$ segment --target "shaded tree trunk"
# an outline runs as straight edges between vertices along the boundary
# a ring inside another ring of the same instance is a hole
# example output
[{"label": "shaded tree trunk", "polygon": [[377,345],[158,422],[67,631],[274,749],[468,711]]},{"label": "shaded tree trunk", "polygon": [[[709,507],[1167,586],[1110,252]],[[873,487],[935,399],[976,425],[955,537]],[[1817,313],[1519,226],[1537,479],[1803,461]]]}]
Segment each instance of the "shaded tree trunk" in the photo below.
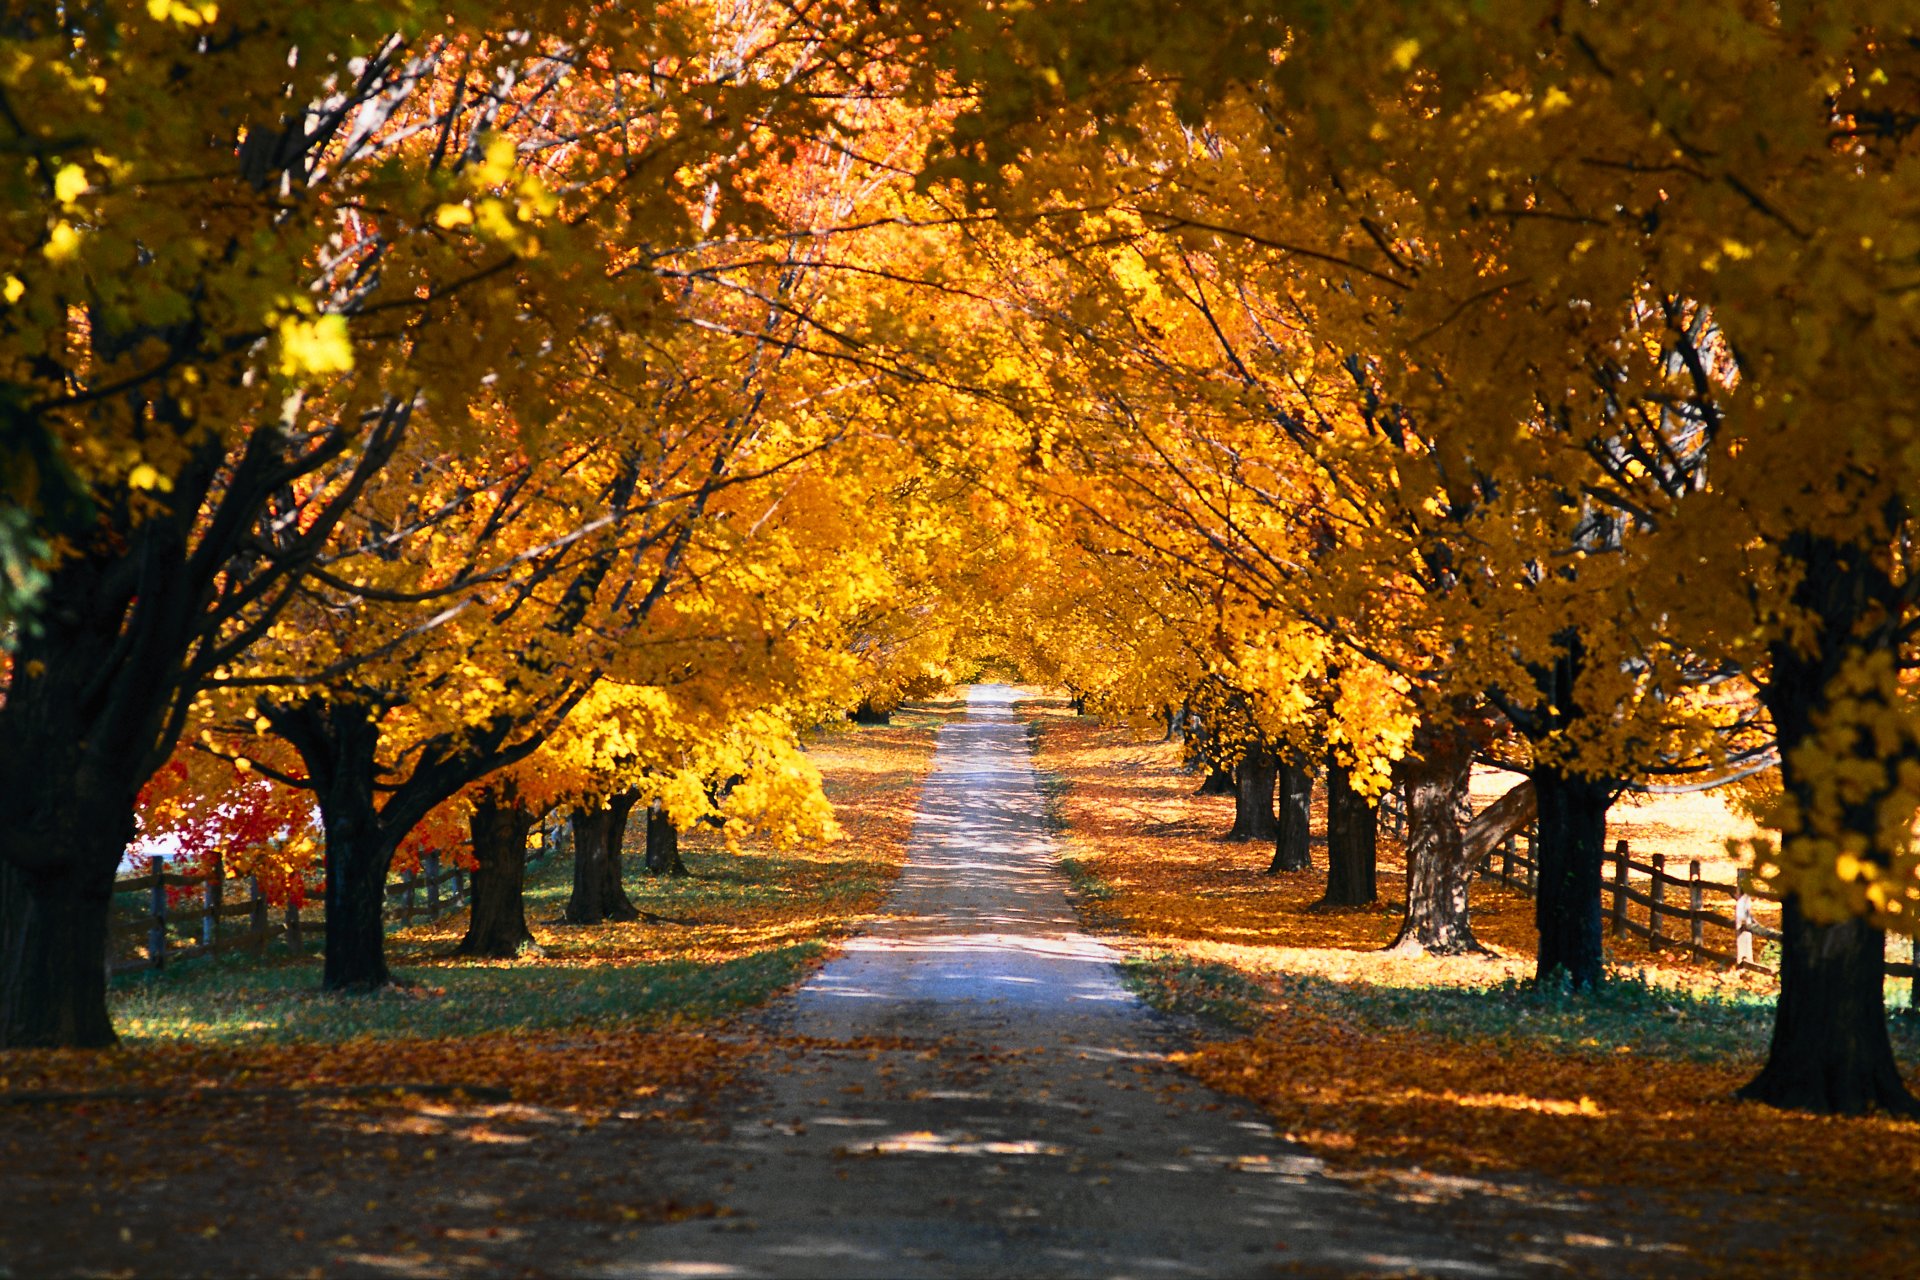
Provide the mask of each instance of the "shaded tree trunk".
[{"label": "shaded tree trunk", "polygon": [[1196,795],[1232,795],[1237,791],[1233,774],[1219,768],[1210,766],[1207,774],[1196,791]]},{"label": "shaded tree trunk", "polygon": [[575,847],[573,889],[563,920],[574,925],[635,920],[640,915],[624,891],[621,869],[621,851],[627,817],[636,801],[635,793],[627,792],[591,809],[576,809],[571,817]]},{"label": "shaded tree trunk", "polygon": [[0,1048],[51,1047],[105,1048],[117,1042],[107,1010],[105,964],[112,891],[120,851],[110,863],[102,850],[29,872],[0,861]]},{"label": "shaded tree trunk", "polygon": [[1453,723],[1433,729],[1423,724],[1415,736],[1414,753],[1402,765],[1407,821],[1406,918],[1389,951],[1451,955],[1484,951],[1472,934],[1469,915],[1469,890],[1474,861],[1463,837],[1460,813],[1466,808],[1472,763],[1472,742],[1466,731]]},{"label": "shaded tree trunk", "polygon": [[1738,1096],[1780,1107],[1840,1114],[1860,1114],[1876,1110],[1920,1116],[1920,1107],[1908,1091],[1895,1063],[1884,1004],[1884,933],[1859,919],[1824,926],[1808,921],[1796,893],[1783,902],[1780,992],[1767,1062],[1757,1076],[1738,1091]]},{"label": "shaded tree trunk", "polygon": [[1277,770],[1277,824],[1274,856],[1267,874],[1309,870],[1312,866],[1310,852],[1310,830],[1312,775],[1308,770],[1295,764],[1282,762]]},{"label": "shaded tree trunk", "polygon": [[1364,796],[1352,787],[1349,771],[1330,752],[1327,773],[1327,836],[1329,869],[1326,894],[1316,905],[1322,907],[1357,907],[1376,903],[1377,814]]},{"label": "shaded tree trunk", "polygon": [[886,725],[890,723],[891,711],[878,709],[870,700],[863,700],[848,716],[854,723],[864,725]]},{"label": "shaded tree trunk", "polygon": [[386,882],[398,843],[426,811],[415,803],[403,805],[390,798],[384,810],[376,803],[375,768],[380,737],[377,708],[365,702],[339,698],[262,708],[276,730],[301,755],[320,811],[325,843],[325,951],[322,986],[329,991],[366,992],[392,984],[384,953]]},{"label": "shaded tree trunk", "polygon": [[1235,805],[1235,820],[1226,838],[1235,841],[1273,841],[1279,832],[1275,813],[1276,760],[1257,742],[1248,745],[1233,774]]},{"label": "shaded tree trunk", "polygon": [[[1816,833],[1852,845],[1884,872],[1892,863],[1881,837],[1881,807],[1902,786],[1899,774],[1913,760],[1910,748],[1895,760],[1884,759],[1868,725],[1901,717],[1883,686],[1853,687],[1838,695],[1861,704],[1846,719],[1860,726],[1832,760],[1834,684],[1848,669],[1878,660],[1897,671],[1905,621],[1904,585],[1893,578],[1878,546],[1844,544],[1803,533],[1786,539],[1786,557],[1803,571],[1793,599],[1814,624],[1802,645],[1782,640],[1770,646],[1770,677],[1760,693],[1776,728],[1784,788],[1798,811],[1831,824]],[[1920,1116],[1920,1104],[1905,1086],[1893,1055],[1884,1000],[1884,934],[1861,919],[1823,926],[1807,919],[1798,895],[1790,892],[1783,903],[1780,988],[1767,1062],[1738,1095],[1783,1108],[1849,1114],[1877,1110]],[[1839,805],[1819,794],[1823,778],[1807,774],[1800,748],[1825,726],[1827,764],[1853,768],[1852,793]],[[1886,524],[1896,530],[1905,525],[1903,510],[1889,509]],[[1806,838],[1806,832],[1784,831],[1783,844]]]},{"label": "shaded tree trunk", "polygon": [[487,787],[476,800],[469,826],[476,863],[472,879],[469,926],[455,954],[487,958],[514,958],[526,951],[540,952],[525,917],[524,892],[528,836],[533,823],[533,812],[520,800],[514,787]]},{"label": "shaded tree trunk", "polygon": [[658,804],[649,807],[647,818],[645,864],[646,870],[651,874],[681,877],[689,874],[679,854],[679,833],[666,809]]},{"label": "shaded tree trunk", "polygon": [[1601,913],[1601,888],[1606,850],[1606,817],[1617,788],[1612,781],[1577,777],[1542,767],[1531,774],[1538,812],[1536,910],[1538,937],[1536,983],[1564,980],[1575,988],[1591,989],[1603,979],[1604,957]]}]

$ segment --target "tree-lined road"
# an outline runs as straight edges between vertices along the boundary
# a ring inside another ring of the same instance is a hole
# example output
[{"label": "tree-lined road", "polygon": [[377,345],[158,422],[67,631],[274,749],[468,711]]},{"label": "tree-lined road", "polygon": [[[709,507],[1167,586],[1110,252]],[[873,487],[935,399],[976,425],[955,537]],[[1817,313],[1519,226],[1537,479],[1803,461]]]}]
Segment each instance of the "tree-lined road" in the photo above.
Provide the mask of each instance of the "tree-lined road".
[{"label": "tree-lined road", "polygon": [[[1176,1034],[1119,983],[1113,950],[1079,929],[1043,814],[1023,724],[1012,715],[1010,687],[975,686],[965,719],[943,728],[910,853],[884,923],[855,942],[769,1017],[773,1030],[843,1046],[810,1049],[789,1073],[772,1075],[722,1147],[689,1152],[714,1180],[713,1197],[734,1216],[654,1228],[604,1273],[660,1276],[1239,1275],[1285,1272],[1475,1276],[1524,1272],[1544,1264],[1530,1228],[1511,1241],[1482,1216],[1458,1236],[1386,1196],[1352,1190],[1275,1136],[1255,1112],[1182,1078],[1165,1058]],[[1469,1182],[1442,1179],[1469,1204],[1491,1202]]]}]

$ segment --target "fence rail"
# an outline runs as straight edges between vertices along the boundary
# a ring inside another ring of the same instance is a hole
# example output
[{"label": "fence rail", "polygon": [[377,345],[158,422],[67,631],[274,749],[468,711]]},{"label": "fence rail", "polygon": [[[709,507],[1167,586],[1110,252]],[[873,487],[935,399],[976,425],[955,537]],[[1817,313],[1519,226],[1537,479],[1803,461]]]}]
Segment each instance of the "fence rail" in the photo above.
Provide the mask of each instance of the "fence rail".
[{"label": "fence rail", "polygon": [[[1734,884],[1703,879],[1699,859],[1689,860],[1685,876],[1668,872],[1665,855],[1655,854],[1646,862],[1633,859],[1628,840],[1620,839],[1603,864],[1602,904],[1611,937],[1633,936],[1647,941],[1650,950],[1672,949],[1727,966],[1778,977],[1778,968],[1756,959],[1755,940],[1779,942],[1782,932],[1757,921],[1753,902],[1776,900],[1754,889],[1748,872],[1741,869]],[[1526,832],[1524,851],[1513,834],[1487,853],[1478,868],[1480,875],[1535,896],[1538,878],[1534,831]],[[1887,961],[1886,976],[1909,981],[1913,1006],[1920,1009],[1920,938],[1908,939],[1909,957],[1906,962]],[[1705,931],[1709,925],[1732,935],[1732,951],[1708,945]],[[1647,920],[1644,924],[1630,914],[1629,905],[1641,907]],[[1725,901],[1726,911],[1709,904],[1709,897]],[[1644,889],[1631,878],[1644,876]]]},{"label": "fence rail", "polygon": [[[292,952],[304,951],[304,936],[325,927],[324,914],[289,903],[275,915],[255,878],[228,880],[218,860],[208,873],[196,875],[170,871],[159,858],[149,858],[146,872],[115,880],[115,893],[144,894],[148,910],[138,918],[109,930],[106,964],[109,975],[165,968],[166,964],[236,949],[260,953],[276,937],[282,937]],[[407,873],[386,886],[385,920],[406,927],[417,922],[430,922],[468,905],[471,884],[460,866],[441,868],[437,856],[427,855],[420,871]],[[170,902],[169,889],[200,888],[200,903],[176,908]],[[138,939],[141,943],[140,954],[122,959],[119,944]],[[247,898],[226,902],[227,887],[245,884]],[[245,929],[223,928],[223,921],[245,917]],[[189,931],[184,939],[172,935],[181,929]]]}]

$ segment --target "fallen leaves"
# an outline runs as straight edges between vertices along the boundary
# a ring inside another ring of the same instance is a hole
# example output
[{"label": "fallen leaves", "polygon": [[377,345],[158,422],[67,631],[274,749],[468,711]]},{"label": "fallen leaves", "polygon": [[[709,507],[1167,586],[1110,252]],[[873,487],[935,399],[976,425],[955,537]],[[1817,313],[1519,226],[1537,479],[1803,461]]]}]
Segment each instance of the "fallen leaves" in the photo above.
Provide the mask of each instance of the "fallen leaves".
[{"label": "fallen leaves", "polygon": [[[1404,870],[1397,847],[1382,840],[1380,908],[1341,913],[1312,912],[1325,872],[1264,876],[1270,848],[1221,841],[1231,819],[1231,799],[1197,796],[1171,745],[1142,745],[1121,731],[1030,703],[1039,724],[1037,763],[1056,777],[1053,799],[1081,878],[1081,909],[1120,934],[1135,956],[1136,977],[1158,1002],[1253,1028],[1255,1034],[1200,1044],[1180,1061],[1209,1086],[1259,1102],[1286,1137],[1325,1161],[1336,1175],[1393,1177],[1408,1169],[1644,1191],[1644,1203],[1610,1225],[1631,1234],[1637,1212],[1691,1219],[1709,1212],[1741,1225],[1714,1256],[1716,1269],[1764,1274],[1818,1264],[1822,1271],[1900,1274],[1886,1241],[1908,1231],[1920,1197],[1920,1127],[1881,1118],[1811,1117],[1733,1101],[1733,1092],[1757,1069],[1765,1022],[1737,1012],[1772,982],[1660,954],[1617,1006],[1594,1013],[1526,999],[1519,981],[1532,972],[1532,902],[1485,880],[1474,884],[1474,930],[1500,957],[1405,957],[1379,954],[1397,929]],[[1583,1205],[1598,1230],[1618,1196]]]}]

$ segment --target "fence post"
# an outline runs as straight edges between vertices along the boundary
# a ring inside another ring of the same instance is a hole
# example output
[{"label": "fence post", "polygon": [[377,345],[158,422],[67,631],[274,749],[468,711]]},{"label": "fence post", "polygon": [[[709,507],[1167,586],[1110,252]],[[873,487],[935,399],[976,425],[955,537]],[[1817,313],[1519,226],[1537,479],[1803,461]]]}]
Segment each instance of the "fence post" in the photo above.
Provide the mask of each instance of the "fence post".
[{"label": "fence post", "polygon": [[1515,839],[1510,832],[1501,843],[1502,868],[1500,877],[1504,883],[1512,884],[1513,859]]},{"label": "fence post", "polygon": [[1652,905],[1649,910],[1650,949],[1657,950],[1660,943],[1666,879],[1664,854],[1655,853],[1652,857],[1652,876],[1650,888]]},{"label": "fence post", "polygon": [[217,946],[219,911],[223,904],[224,892],[224,860],[221,854],[215,853],[208,872],[208,878],[203,888],[203,906],[201,928],[201,942],[210,955]]},{"label": "fence post", "polygon": [[403,872],[401,903],[399,915],[402,928],[410,926],[416,907],[416,891],[419,879],[418,871]]},{"label": "fence post", "polygon": [[1908,1011],[1910,1015],[1920,1016],[1920,935],[1910,935],[1908,939],[1909,947],[1909,962],[1914,971],[1909,978],[1909,1006]]},{"label": "fence post", "polygon": [[164,880],[163,862],[157,855],[149,858],[149,872],[151,877],[150,900],[151,916],[148,940],[149,964],[155,970],[163,968],[165,962],[167,919],[166,890]]},{"label": "fence post", "polygon": [[269,929],[268,905],[256,876],[250,876],[248,882],[251,897],[249,921],[249,946],[256,956],[264,953]]},{"label": "fence post", "polygon": [[1625,931],[1630,850],[1628,841],[1623,838],[1617,841],[1614,852],[1613,897],[1611,916],[1611,935],[1616,938],[1621,937]]},{"label": "fence post", "polygon": [[450,883],[452,888],[452,907],[457,908],[466,904],[466,895],[467,885],[464,869],[456,865],[452,871]]},{"label": "fence post", "polygon": [[440,904],[440,865],[437,852],[429,852],[421,859],[427,880],[427,919],[431,921],[438,919]]},{"label": "fence post", "polygon": [[1752,926],[1753,914],[1750,879],[1751,873],[1747,868],[1740,868],[1737,873],[1737,894],[1735,902],[1735,916],[1736,926],[1735,949],[1736,967],[1753,964],[1754,954]]},{"label": "fence post", "polygon": [[1526,885],[1529,896],[1537,896],[1538,870],[1538,858],[1534,828],[1529,828],[1525,834],[1526,862]]},{"label": "fence post", "polygon": [[289,950],[295,955],[302,954],[301,924],[298,904],[290,896],[285,913],[285,925]]},{"label": "fence post", "polygon": [[1704,907],[1701,873],[1701,863],[1697,858],[1689,861],[1689,904],[1692,915],[1690,935],[1691,948],[1696,957],[1704,950],[1704,924],[1700,917]]}]

